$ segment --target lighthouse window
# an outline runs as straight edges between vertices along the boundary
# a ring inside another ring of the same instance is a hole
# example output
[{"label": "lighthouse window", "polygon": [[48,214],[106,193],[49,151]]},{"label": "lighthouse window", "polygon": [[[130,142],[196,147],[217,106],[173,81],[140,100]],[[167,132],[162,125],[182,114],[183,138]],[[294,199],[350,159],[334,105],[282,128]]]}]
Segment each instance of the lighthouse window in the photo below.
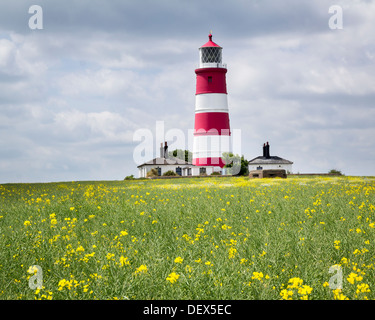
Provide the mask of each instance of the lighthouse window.
[{"label": "lighthouse window", "polygon": [[221,52],[222,48],[216,47],[203,47],[205,48],[201,48],[202,54],[202,58],[201,56],[202,62],[203,63],[221,63],[222,59],[222,55]]},{"label": "lighthouse window", "polygon": [[208,83],[212,83],[212,76],[209,76],[208,79]]}]

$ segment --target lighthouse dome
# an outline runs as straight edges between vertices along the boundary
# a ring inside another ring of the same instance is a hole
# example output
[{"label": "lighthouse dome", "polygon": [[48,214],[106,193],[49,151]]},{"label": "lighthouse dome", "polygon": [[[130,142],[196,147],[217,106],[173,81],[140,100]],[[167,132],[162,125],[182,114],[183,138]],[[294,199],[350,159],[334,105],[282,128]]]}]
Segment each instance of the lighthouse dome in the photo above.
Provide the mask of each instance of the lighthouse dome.
[{"label": "lighthouse dome", "polygon": [[214,42],[212,40],[212,34],[209,34],[209,41],[199,48],[200,56],[200,67],[225,67],[222,63],[222,47],[218,45]]},{"label": "lighthouse dome", "polygon": [[208,47],[217,47],[222,48],[214,42],[212,40],[212,34],[209,34],[209,41],[203,45],[202,44],[201,48]]}]

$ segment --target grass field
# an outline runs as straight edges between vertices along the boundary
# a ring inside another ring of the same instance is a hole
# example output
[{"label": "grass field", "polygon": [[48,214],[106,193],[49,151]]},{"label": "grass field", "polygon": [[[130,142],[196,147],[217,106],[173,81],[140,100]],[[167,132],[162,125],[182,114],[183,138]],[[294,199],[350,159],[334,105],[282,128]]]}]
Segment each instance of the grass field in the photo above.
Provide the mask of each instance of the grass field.
[{"label": "grass field", "polygon": [[[375,177],[290,177],[286,179],[254,179],[229,177],[191,179],[53,183],[43,184],[0,184],[0,299],[375,299],[374,247],[375,241]],[[42,281],[42,288],[30,289],[29,282],[36,284],[38,278]],[[342,290],[330,286],[337,283],[342,274]]]}]

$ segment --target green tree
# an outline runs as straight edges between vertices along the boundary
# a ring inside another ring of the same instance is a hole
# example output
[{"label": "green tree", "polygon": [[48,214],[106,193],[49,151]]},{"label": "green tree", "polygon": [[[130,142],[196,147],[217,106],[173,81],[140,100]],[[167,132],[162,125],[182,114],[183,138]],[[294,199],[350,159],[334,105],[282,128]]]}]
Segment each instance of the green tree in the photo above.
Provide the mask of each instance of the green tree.
[{"label": "green tree", "polygon": [[234,154],[230,152],[225,152],[227,153],[223,153],[222,157],[224,162],[226,163],[224,167],[225,168],[226,168],[227,173],[236,176],[246,175],[249,173],[248,168],[248,160],[246,160],[242,154],[241,158],[238,154],[234,155]]},{"label": "green tree", "polygon": [[339,170],[335,169],[331,169],[328,173],[330,174],[343,175],[343,173]]},{"label": "green tree", "polygon": [[192,162],[192,152],[188,150],[176,149],[173,151],[168,152],[169,157],[172,157],[177,158],[181,160],[183,160],[190,163]]}]

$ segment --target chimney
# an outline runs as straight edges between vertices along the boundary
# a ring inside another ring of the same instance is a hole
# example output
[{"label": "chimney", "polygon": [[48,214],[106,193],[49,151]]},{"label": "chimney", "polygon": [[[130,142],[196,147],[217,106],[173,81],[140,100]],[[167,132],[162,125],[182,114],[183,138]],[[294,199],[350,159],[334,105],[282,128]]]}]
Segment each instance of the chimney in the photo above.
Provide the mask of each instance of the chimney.
[{"label": "chimney", "polygon": [[164,153],[164,158],[168,159],[169,158],[168,151],[168,146],[166,141],[165,140]]},{"label": "chimney", "polygon": [[263,157],[266,157],[266,145],[264,142],[263,149]]},{"label": "chimney", "polygon": [[160,152],[160,158],[164,158],[164,152],[163,143],[161,143]]},{"label": "chimney", "polygon": [[266,158],[269,159],[270,157],[270,147],[268,142],[267,141],[266,148]]}]

